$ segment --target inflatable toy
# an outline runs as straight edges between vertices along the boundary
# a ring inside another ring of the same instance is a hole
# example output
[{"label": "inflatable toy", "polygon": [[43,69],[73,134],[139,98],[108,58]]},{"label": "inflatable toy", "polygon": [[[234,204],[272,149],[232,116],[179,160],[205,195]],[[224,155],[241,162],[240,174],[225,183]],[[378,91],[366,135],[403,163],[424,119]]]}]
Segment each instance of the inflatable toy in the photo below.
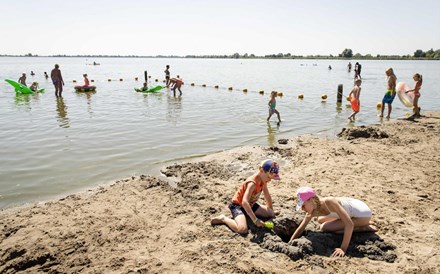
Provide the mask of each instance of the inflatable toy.
[{"label": "inflatable toy", "polygon": [[163,86],[157,86],[152,88],[151,88],[147,90],[143,90],[142,88],[135,88],[135,91],[138,92],[142,92],[147,93],[156,92],[164,88]]},{"label": "inflatable toy", "polygon": [[40,89],[36,91],[31,90],[30,88],[23,85],[12,80],[6,79],[5,81],[15,88],[16,93],[21,94],[34,94],[38,92],[44,92],[44,89]]},{"label": "inflatable toy", "polygon": [[87,92],[96,91],[96,86],[76,86],[74,87],[75,91],[80,92]]},{"label": "inflatable toy", "polygon": [[413,107],[414,96],[414,92],[406,93],[406,91],[411,90],[411,87],[407,84],[403,82],[399,82],[396,87],[396,91],[399,98],[402,103],[407,107]]}]

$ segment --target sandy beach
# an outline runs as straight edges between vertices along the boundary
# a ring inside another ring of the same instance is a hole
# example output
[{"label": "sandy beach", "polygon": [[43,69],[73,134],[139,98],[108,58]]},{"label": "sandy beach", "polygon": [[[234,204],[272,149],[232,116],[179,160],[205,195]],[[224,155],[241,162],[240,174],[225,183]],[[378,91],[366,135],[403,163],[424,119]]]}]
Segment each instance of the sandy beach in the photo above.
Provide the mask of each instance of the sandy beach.
[{"label": "sandy beach", "polygon": [[[439,273],[440,257],[440,129],[440,111],[427,113],[415,121],[401,120],[375,125],[344,129],[333,139],[304,136],[280,140],[275,147],[250,146],[222,152],[189,162],[179,163],[162,168],[163,177],[144,175],[128,178],[82,193],[74,194],[59,200],[0,211],[0,273],[283,273]],[[305,214],[294,211],[296,188],[307,185],[314,187],[321,196],[345,196],[358,198],[366,202],[373,211],[373,220],[380,229],[375,233],[354,233],[345,258],[331,258],[330,253],[341,243],[341,235],[318,232],[315,220],[307,228],[303,236],[292,244],[285,242]],[[236,234],[223,225],[210,226],[210,218],[220,214],[230,214],[227,206],[242,181],[255,172],[260,161],[271,157],[280,164],[281,181],[270,181],[269,186],[275,209],[282,213],[273,220],[276,228],[272,231],[250,225],[250,234],[243,236]]]}]

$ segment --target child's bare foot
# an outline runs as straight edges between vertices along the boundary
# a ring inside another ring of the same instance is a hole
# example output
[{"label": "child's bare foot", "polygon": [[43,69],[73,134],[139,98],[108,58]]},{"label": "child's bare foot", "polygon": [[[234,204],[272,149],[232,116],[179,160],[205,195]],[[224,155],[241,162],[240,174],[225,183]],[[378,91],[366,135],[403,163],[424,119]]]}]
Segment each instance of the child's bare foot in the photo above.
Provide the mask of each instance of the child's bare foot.
[{"label": "child's bare foot", "polygon": [[211,225],[216,225],[223,224],[224,222],[225,215],[222,214],[217,217],[211,218]]}]

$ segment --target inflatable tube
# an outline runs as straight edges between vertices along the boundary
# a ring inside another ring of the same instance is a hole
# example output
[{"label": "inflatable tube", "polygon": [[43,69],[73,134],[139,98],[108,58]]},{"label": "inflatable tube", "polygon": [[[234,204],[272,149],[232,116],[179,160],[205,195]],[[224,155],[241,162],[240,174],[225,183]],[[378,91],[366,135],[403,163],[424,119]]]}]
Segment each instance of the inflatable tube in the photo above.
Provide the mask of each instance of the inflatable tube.
[{"label": "inflatable tube", "polygon": [[399,98],[402,103],[407,107],[413,107],[414,96],[414,92],[406,93],[406,91],[411,90],[411,87],[407,84],[403,82],[399,82],[396,87],[396,91]]},{"label": "inflatable tube", "polygon": [[74,87],[75,91],[80,92],[85,92],[96,91],[96,86],[76,86]]},{"label": "inflatable tube", "polygon": [[135,91],[140,92],[148,93],[155,92],[156,92],[164,88],[163,86],[157,86],[152,88],[151,88],[147,90],[143,90],[142,88],[135,88]]},{"label": "inflatable tube", "polygon": [[44,89],[40,89],[35,92],[28,87],[25,86],[19,83],[12,80],[6,79],[5,81],[15,88],[16,93],[21,94],[32,94],[40,92],[44,92]]}]

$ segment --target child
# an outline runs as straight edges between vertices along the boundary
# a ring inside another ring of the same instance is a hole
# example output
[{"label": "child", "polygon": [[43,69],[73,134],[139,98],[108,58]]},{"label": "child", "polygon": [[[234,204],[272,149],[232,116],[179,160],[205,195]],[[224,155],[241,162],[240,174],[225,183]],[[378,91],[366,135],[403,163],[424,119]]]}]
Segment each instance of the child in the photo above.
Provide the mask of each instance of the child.
[{"label": "child", "polygon": [[145,81],[143,84],[142,91],[144,91],[148,90],[148,83]]},{"label": "child", "polygon": [[181,97],[182,93],[181,89],[182,84],[184,84],[182,80],[178,74],[177,77],[178,78],[171,78],[169,83],[174,86],[172,86],[173,95],[176,96],[176,87],[179,91]]},{"label": "child", "polygon": [[349,95],[350,100],[351,104],[351,109],[352,107],[353,112],[348,118],[349,120],[353,122],[355,120],[355,116],[360,110],[360,100],[359,100],[361,89],[360,84],[361,86],[362,80],[360,79],[356,79],[355,81],[355,85],[351,91]]},{"label": "child", "polygon": [[423,79],[421,74],[417,73],[415,75],[414,73],[413,80],[416,82],[415,85],[414,89],[406,91],[406,93],[411,92],[415,93],[414,94],[414,102],[413,100],[414,109],[413,107],[414,113],[413,118],[420,118],[420,108],[418,104],[418,101],[421,95],[420,92],[419,92],[422,85]]},{"label": "child", "polygon": [[32,82],[31,86],[30,87],[31,90],[35,92],[37,91],[39,87],[37,82]]},{"label": "child", "polygon": [[165,73],[166,87],[168,88],[170,84],[170,72],[169,70],[170,66],[168,65],[166,65],[166,70],[164,71]]},{"label": "child", "polygon": [[372,225],[371,219],[372,213],[369,207],[362,201],[352,198],[342,197],[338,198],[332,197],[319,198],[311,187],[300,187],[297,192],[298,202],[295,210],[301,209],[307,213],[305,217],[292,236],[290,241],[300,237],[307,225],[313,217],[317,217],[320,224],[320,231],[329,232],[343,233],[343,240],[340,248],[336,248],[332,255],[343,257],[348,247],[353,231],[368,231],[373,232],[378,231],[376,227]]},{"label": "child", "polygon": [[18,83],[23,84],[21,85],[27,86],[26,83],[26,73],[22,73],[22,76],[18,79]]},{"label": "child", "polygon": [[[247,179],[240,187],[232,199],[232,203],[228,206],[232,214],[232,218],[227,217],[223,214],[210,220],[212,225],[225,224],[233,231],[242,234],[246,234],[248,230],[246,215],[250,218],[257,227],[264,227],[264,222],[257,217],[267,218],[271,218],[275,217],[275,213],[273,209],[272,200],[267,185],[272,179],[276,180],[280,179],[278,172],[278,164],[269,158],[260,164],[259,171]],[[257,202],[261,193],[263,193],[266,205],[260,205]]]},{"label": "child", "polygon": [[271,93],[271,97],[268,103],[269,109],[269,115],[267,119],[267,121],[269,121],[271,117],[274,113],[276,113],[278,118],[278,122],[277,125],[279,125],[281,121],[279,112],[276,109],[276,101],[277,93],[276,91],[272,91]]},{"label": "child", "polygon": [[84,87],[88,87],[89,85],[88,75],[87,74],[83,74],[84,80]]},{"label": "child", "polygon": [[387,90],[383,98],[382,103],[381,109],[381,113],[380,117],[383,117],[383,113],[385,108],[385,102],[388,106],[388,115],[385,117],[389,120],[392,109],[392,103],[396,95],[396,90],[395,92],[396,85],[396,81],[397,79],[394,73],[392,68],[388,68],[385,72],[386,72],[387,78]]}]

